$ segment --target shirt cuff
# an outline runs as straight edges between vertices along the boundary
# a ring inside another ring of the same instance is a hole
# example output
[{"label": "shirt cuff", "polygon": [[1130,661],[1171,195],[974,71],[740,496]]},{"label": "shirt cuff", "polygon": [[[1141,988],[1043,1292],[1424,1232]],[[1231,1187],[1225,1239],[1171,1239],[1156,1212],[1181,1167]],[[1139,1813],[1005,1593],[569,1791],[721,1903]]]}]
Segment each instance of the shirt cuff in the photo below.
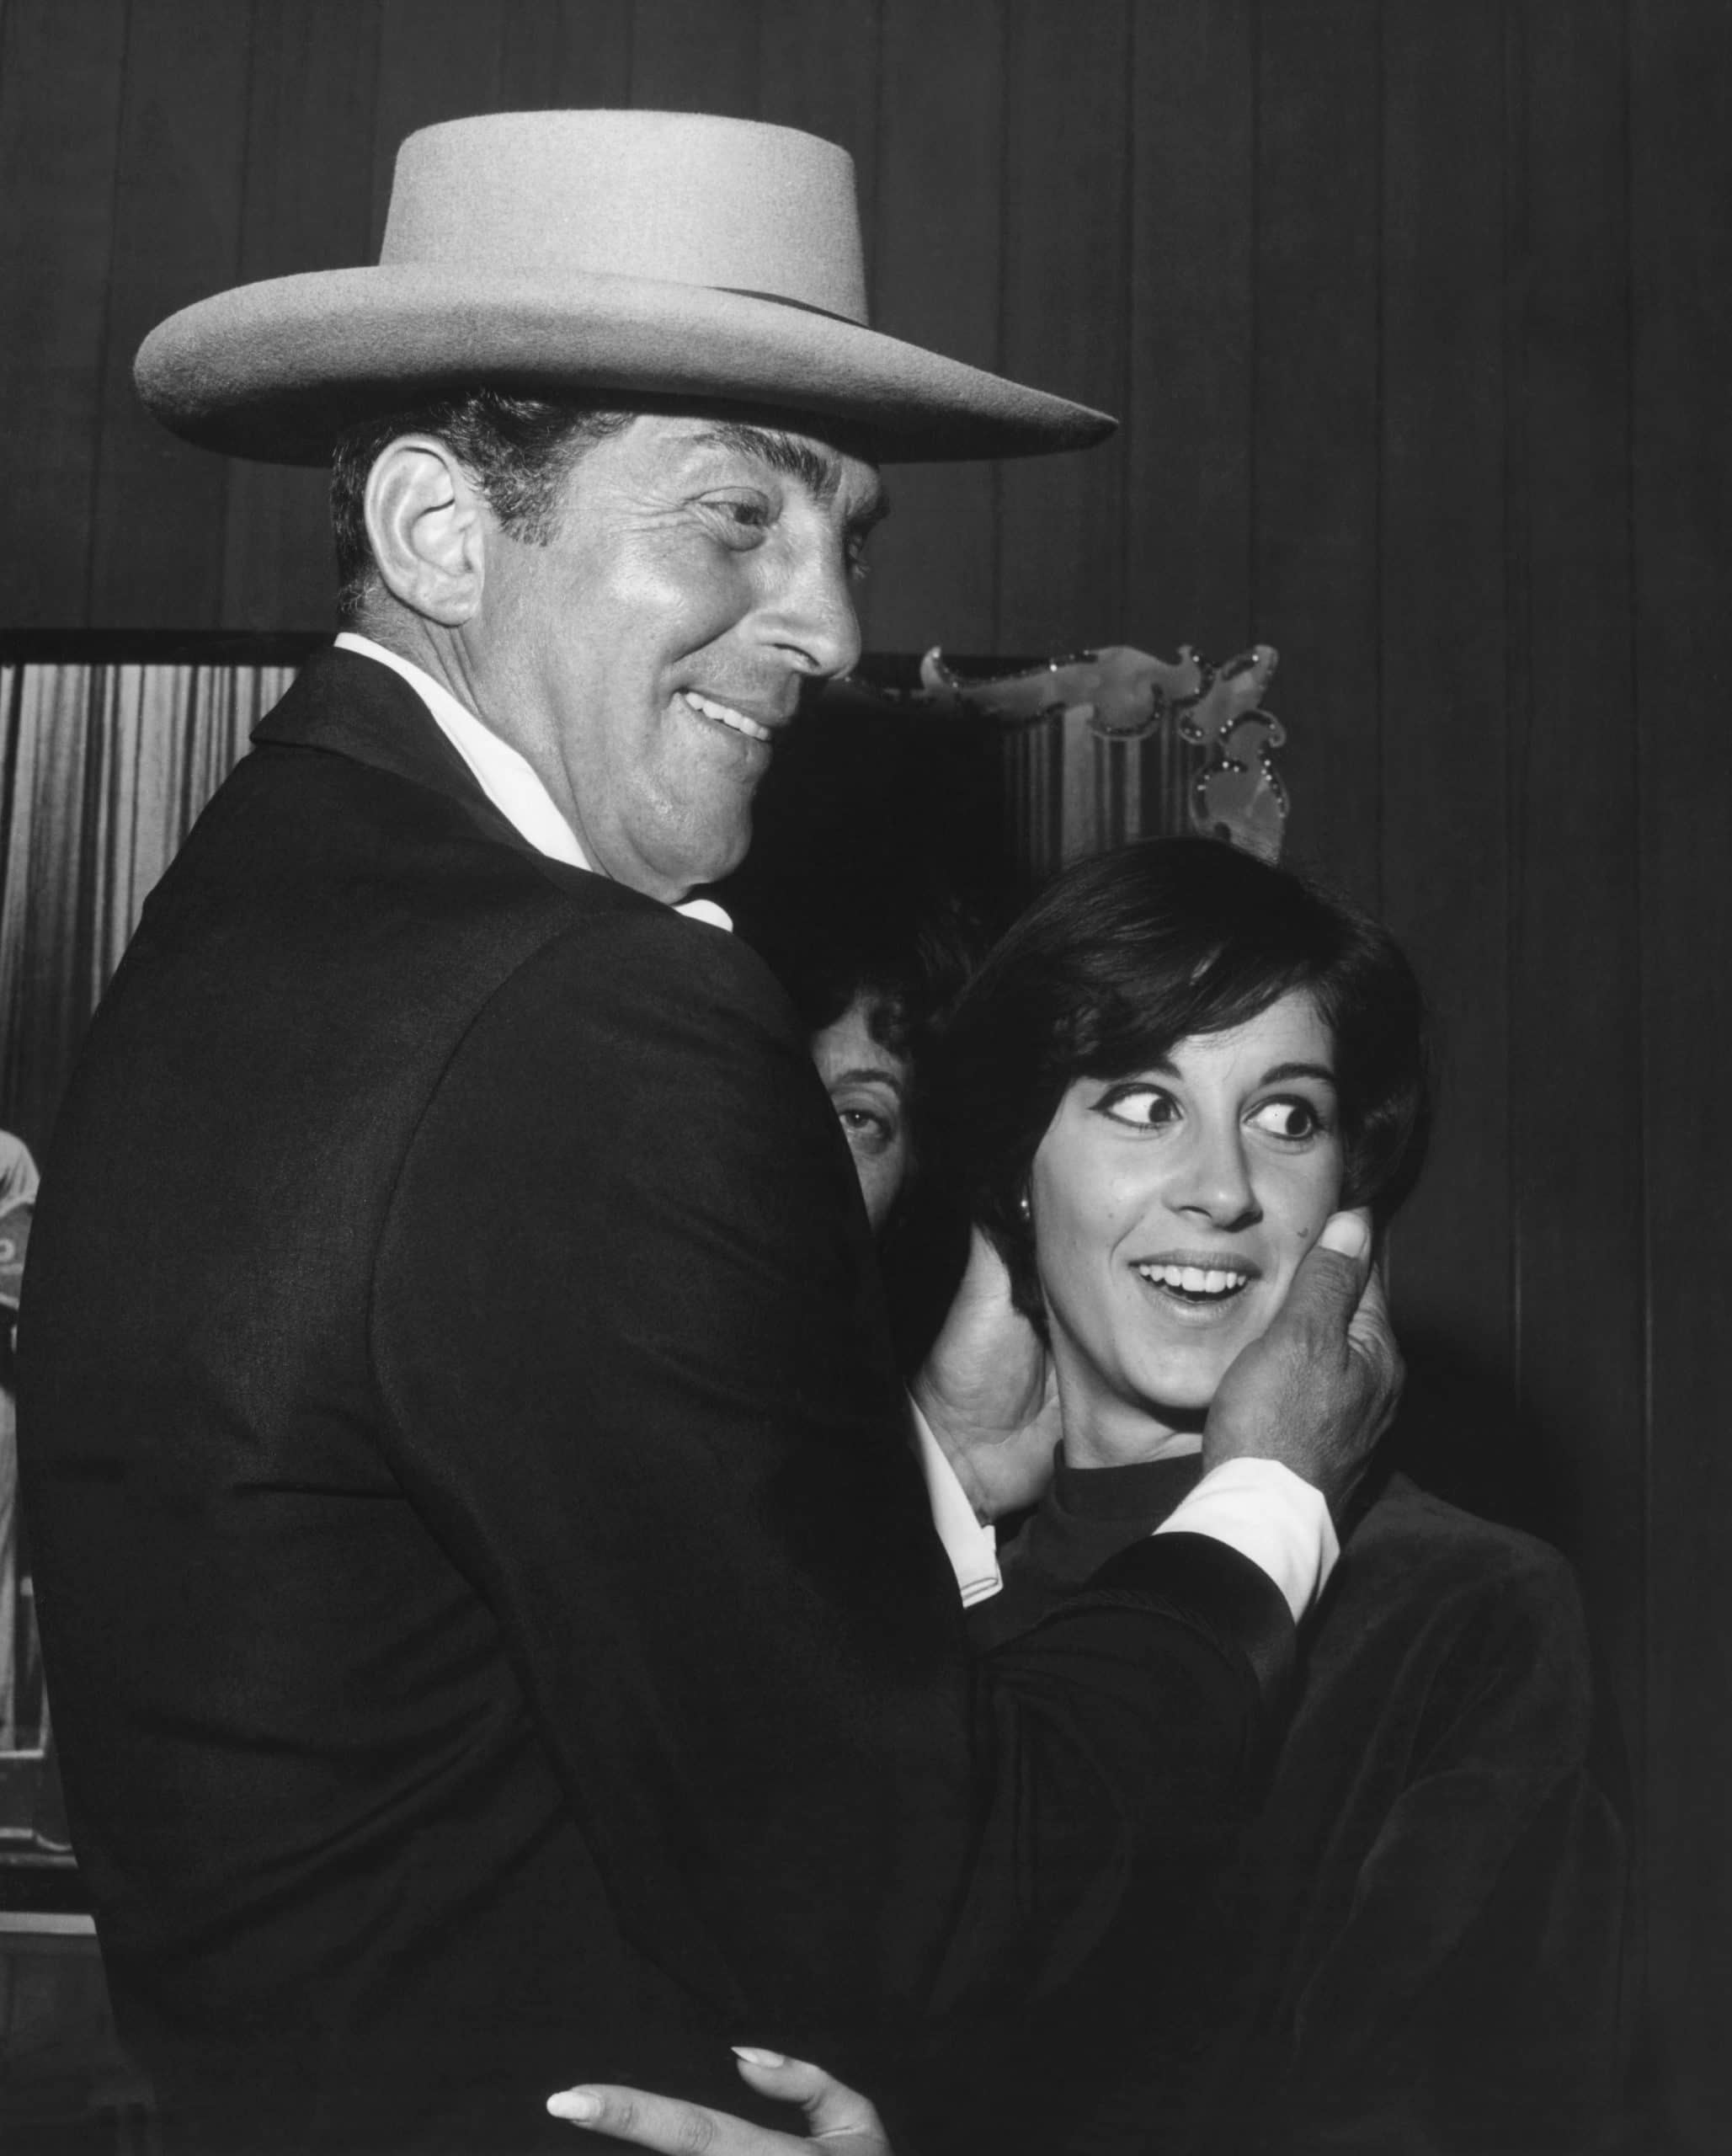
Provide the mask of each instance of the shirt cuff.
[{"label": "shirt cuff", "polygon": [[949,1460],[918,1406],[910,1397],[909,1402],[916,1453],[925,1478],[934,1524],[953,1569],[964,1609],[999,1593],[1003,1583],[998,1561],[995,1530],[990,1524],[981,1524]]},{"label": "shirt cuff", "polygon": [[1322,1493],[1277,1460],[1245,1457],[1228,1460],[1206,1475],[1154,1532],[1202,1534],[1226,1543],[1259,1566],[1279,1587],[1298,1623],[1325,1584],[1339,1556],[1339,1544]]}]

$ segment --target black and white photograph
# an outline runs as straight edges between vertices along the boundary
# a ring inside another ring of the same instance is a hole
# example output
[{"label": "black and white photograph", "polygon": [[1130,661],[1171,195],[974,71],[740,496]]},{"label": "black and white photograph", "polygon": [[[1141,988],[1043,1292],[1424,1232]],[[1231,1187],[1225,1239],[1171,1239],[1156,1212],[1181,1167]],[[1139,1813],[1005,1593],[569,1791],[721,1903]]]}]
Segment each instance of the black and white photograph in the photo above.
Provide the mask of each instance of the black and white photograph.
[{"label": "black and white photograph", "polygon": [[1732,2143],[1732,0],[0,0],[0,2149],[48,2156],[1718,2156]]}]

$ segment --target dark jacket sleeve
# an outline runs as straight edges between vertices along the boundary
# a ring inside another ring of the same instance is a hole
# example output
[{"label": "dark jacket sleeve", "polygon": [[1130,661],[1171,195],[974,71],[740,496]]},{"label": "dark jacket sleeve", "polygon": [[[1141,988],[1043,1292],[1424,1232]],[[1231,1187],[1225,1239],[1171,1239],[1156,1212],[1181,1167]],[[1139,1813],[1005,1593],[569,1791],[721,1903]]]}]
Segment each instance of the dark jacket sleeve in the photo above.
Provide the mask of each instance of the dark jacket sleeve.
[{"label": "dark jacket sleeve", "polygon": [[606,1873],[627,1933],[760,2043],[826,2044],[844,2064],[906,2037],[935,2002],[1034,1982],[1084,1952],[1117,1881],[1232,1798],[1266,1712],[1257,1672],[1290,1651],[1290,1620],[1263,1576],[1214,1545],[1135,1551],[1048,1625],[971,1669],[949,1569],[931,1529],[884,1332],[866,1228],[845,1150],[778,990],[731,938],[647,909],[562,935],[503,983],[457,1046],[408,1152],[376,1257],[371,1337],[393,1467],[497,1616],[541,1732]]}]

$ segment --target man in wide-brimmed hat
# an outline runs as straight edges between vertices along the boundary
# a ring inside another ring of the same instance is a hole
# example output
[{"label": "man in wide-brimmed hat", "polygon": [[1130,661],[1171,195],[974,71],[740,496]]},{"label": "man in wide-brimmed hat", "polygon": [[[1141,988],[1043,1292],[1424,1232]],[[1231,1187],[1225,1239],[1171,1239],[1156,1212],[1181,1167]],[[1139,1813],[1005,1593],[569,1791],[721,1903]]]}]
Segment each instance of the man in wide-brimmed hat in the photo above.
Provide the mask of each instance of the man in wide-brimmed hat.
[{"label": "man in wide-brimmed hat", "polygon": [[[790,1011],[695,889],[741,857],[756,782],[805,688],[848,669],[858,648],[850,584],[888,459],[1051,451],[1098,438],[1102,418],[870,331],[847,158],[791,131],[696,117],[604,113],[502,115],[429,129],[403,149],[381,264],[253,286],[189,308],[147,340],[137,376],[151,408],[187,438],[243,456],[333,462],[344,632],[267,720],[156,894],[94,1027],[51,1153],[24,1316],[27,1499],[69,1806],[122,2026],[156,2076],[172,2143],[230,2149],[521,2149],[554,2132],[541,2098],[579,2076],[734,2096],[724,2045],[740,2037],[818,2056],[893,2101],[913,2084],[935,2015],[1029,1988],[1076,1960],[1151,1847],[1181,1876],[1221,1827],[1330,1538],[1324,1499],[1278,1465],[1228,1466],[1176,1534],[1130,1553],[1048,1629],[971,1673],[887,1347],[855,1180]],[[1340,1307],[1321,1362],[1275,1337],[1217,1451],[1279,1453],[1333,1487],[1383,1413],[1392,1364],[1339,1352],[1361,1265],[1325,1255],[1307,1278]],[[983,1489],[1014,1398],[989,1293],[962,1311],[925,1390],[939,1437]],[[965,1587],[990,1591],[993,1558],[937,1446],[928,1469]]]}]

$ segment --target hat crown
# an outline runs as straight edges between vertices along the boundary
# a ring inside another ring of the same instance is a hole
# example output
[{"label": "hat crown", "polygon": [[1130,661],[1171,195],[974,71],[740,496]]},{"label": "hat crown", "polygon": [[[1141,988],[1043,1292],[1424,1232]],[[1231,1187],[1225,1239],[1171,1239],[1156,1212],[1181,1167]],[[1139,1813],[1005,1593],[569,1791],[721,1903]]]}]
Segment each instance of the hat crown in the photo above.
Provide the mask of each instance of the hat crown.
[{"label": "hat crown", "polygon": [[767,296],[865,324],[866,318],[865,275],[851,157],[839,147],[793,129],[707,115],[599,109],[498,114],[441,122],[408,136],[398,153],[381,264],[527,271],[542,276],[613,275]]}]

